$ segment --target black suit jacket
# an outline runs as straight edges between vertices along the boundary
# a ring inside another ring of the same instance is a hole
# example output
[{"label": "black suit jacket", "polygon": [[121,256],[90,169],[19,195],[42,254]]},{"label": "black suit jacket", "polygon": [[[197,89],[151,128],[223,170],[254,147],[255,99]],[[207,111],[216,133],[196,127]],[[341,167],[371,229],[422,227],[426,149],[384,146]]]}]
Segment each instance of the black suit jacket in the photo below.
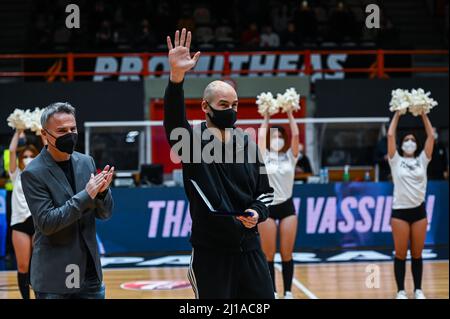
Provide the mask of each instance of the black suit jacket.
[{"label": "black suit jacket", "polygon": [[[75,152],[71,156],[72,165],[74,172],[76,191],[75,195],[62,169],[61,169],[53,159],[47,149],[43,148],[41,152],[27,167],[21,175],[23,188],[26,200],[31,212],[35,226],[35,236],[30,271],[32,288],[37,292],[56,293],[76,293],[83,285],[88,255],[88,249],[94,261],[98,277],[102,281],[102,274],[100,260],[97,245],[95,219],[107,219],[112,215],[113,201],[110,189],[103,199],[92,199],[84,189],[92,173],[96,172],[94,161],[91,157]],[[79,287],[73,287],[77,275],[79,279]],[[72,269],[79,269],[78,273]]]}]

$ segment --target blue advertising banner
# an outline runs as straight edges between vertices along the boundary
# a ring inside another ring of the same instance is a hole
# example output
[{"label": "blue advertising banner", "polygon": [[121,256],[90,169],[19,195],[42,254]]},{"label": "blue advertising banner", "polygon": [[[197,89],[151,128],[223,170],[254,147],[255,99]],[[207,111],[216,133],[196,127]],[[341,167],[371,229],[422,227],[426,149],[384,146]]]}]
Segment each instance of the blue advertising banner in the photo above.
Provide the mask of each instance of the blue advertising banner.
[{"label": "blue advertising banner", "polygon": [[[296,210],[299,220],[296,244],[296,250],[305,250],[325,248],[374,247],[393,247],[390,221],[393,187],[391,183],[378,183],[356,182],[354,183],[308,184],[295,185],[293,197]],[[107,221],[99,221],[97,225],[98,237],[106,254],[114,253],[188,251],[191,247],[188,240],[190,234],[191,222],[188,203],[182,187],[129,188],[113,188],[115,207],[112,218]],[[429,182],[426,200],[426,206],[429,223],[426,245],[442,244],[448,245],[449,210],[448,193],[448,182]]]},{"label": "blue advertising banner", "polygon": [[7,230],[6,209],[6,198],[7,194],[6,190],[2,189],[0,189],[0,257],[1,257],[5,256],[6,236]]}]

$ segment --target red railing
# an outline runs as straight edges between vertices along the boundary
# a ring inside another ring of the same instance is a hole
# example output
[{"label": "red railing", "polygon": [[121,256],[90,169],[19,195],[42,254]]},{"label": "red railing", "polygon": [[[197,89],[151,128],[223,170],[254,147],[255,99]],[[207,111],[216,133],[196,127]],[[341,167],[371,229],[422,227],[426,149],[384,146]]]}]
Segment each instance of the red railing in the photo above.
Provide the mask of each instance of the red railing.
[{"label": "red railing", "polygon": [[[386,56],[397,55],[435,55],[448,56],[448,50],[379,50],[319,50],[285,51],[229,52],[203,52],[202,55],[212,56],[217,55],[223,55],[224,59],[224,66],[222,70],[191,71],[192,73],[201,74],[216,74],[227,77],[233,74],[268,73],[281,73],[294,72],[309,75],[316,73],[342,72],[347,73],[366,73],[370,76],[376,78],[383,78],[388,77],[390,72],[419,73],[448,73],[449,69],[448,66],[428,67],[386,67],[385,62]],[[79,76],[91,76],[136,75],[143,76],[168,74],[168,71],[149,71],[149,62],[153,57],[164,56],[168,53],[163,52],[159,53],[70,53],[60,54],[0,54],[0,60],[13,59],[18,59],[24,61],[28,59],[56,59],[60,61],[65,61],[65,68],[63,62],[55,67],[45,71],[33,72],[35,71],[0,72],[0,77],[65,77],[67,81],[72,81]],[[230,60],[230,56],[249,55],[272,55],[276,54],[292,54],[303,56],[303,69],[243,70],[232,70]],[[75,61],[79,59],[90,59],[100,57],[141,57],[143,63],[141,72],[102,72],[77,70],[75,66]],[[315,54],[335,54],[358,55],[367,55],[375,57],[374,62],[370,67],[360,68],[346,68],[336,69],[326,68],[314,69],[311,57]]]}]

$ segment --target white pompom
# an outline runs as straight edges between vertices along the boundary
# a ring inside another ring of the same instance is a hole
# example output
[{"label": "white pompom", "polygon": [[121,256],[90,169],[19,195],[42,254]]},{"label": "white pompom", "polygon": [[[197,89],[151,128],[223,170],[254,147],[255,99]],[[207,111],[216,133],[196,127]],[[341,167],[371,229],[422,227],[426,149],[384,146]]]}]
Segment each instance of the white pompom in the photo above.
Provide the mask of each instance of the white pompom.
[{"label": "white pompom", "polygon": [[271,116],[279,112],[279,110],[277,106],[276,101],[273,96],[271,92],[266,92],[268,93],[261,93],[261,94],[257,96],[257,100],[256,103],[258,106],[258,111],[263,117],[267,114]]},{"label": "white pompom", "polygon": [[391,92],[391,96],[392,96],[390,103],[389,102],[390,107],[390,111],[393,112],[399,111],[401,115],[402,114],[405,114],[407,111],[410,104],[409,94],[408,90],[396,89]]},{"label": "white pompom", "polygon": [[14,112],[9,115],[7,119],[8,125],[12,128],[19,130],[25,130],[29,129],[37,134],[35,135],[40,135],[42,128],[40,124],[40,119],[43,109],[36,108],[32,113],[29,109],[25,110],[19,109],[15,109]]},{"label": "white pompom", "polygon": [[288,88],[283,95],[279,94],[277,96],[277,104],[278,106],[284,113],[292,111],[298,111],[300,108],[300,96],[296,91],[294,88]]},{"label": "white pompom", "polygon": [[40,120],[41,116],[43,112],[43,109],[35,108],[35,109],[31,114],[31,125],[30,127],[31,131],[35,132],[36,135],[41,135],[41,130],[42,128]]},{"label": "white pompom", "polygon": [[26,129],[30,129],[31,128],[33,119],[32,118],[32,114],[30,110],[28,109],[24,112],[23,116],[23,120]]},{"label": "white pompom", "polygon": [[26,125],[24,121],[24,111],[20,109],[15,109],[8,117],[7,119],[8,125],[9,126],[15,129],[20,130],[24,130],[26,129]]},{"label": "white pompom", "polygon": [[417,89],[413,89],[411,90],[410,99],[410,105],[409,110],[414,116],[418,116],[424,114],[428,114],[432,108],[434,108],[438,103],[433,99],[429,97],[431,93],[430,92],[426,92],[421,88]]},{"label": "white pompom", "polygon": [[280,110],[285,113],[291,111],[298,111],[300,108],[300,96],[293,87],[286,90],[284,94],[279,94],[278,92],[276,100],[271,92],[263,93],[257,96],[256,104],[258,105],[258,112],[263,116],[267,114],[272,115],[278,113]]}]

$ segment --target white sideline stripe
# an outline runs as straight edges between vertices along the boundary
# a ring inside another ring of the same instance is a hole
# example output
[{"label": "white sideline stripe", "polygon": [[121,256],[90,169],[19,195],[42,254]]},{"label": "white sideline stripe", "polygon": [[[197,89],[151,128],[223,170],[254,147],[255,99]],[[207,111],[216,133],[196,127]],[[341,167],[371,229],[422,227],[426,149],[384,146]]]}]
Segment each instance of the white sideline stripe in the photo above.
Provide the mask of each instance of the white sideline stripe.
[{"label": "white sideline stripe", "polygon": [[[384,260],[380,261],[370,261],[348,262],[300,262],[295,262],[293,267],[300,266],[328,266],[351,265],[364,265],[365,263],[370,264],[375,263],[384,264],[393,262],[393,260]],[[136,270],[140,271],[144,270],[163,269],[184,269],[189,268],[189,264],[184,265],[180,265],[174,266],[175,265],[160,266],[147,266],[125,267],[109,267],[109,265],[102,267],[102,271],[125,271]],[[435,260],[429,259],[424,259],[423,262],[426,263],[449,263],[448,259]],[[0,275],[9,273],[16,274],[18,270],[0,270]],[[189,256],[188,254],[184,256]]]},{"label": "white sideline stripe", "polygon": [[[335,118],[307,118],[298,118],[294,121],[299,124],[301,123],[306,124],[312,123],[313,124],[344,123],[386,123],[390,121],[389,117],[357,117]],[[94,122],[85,122],[83,126],[87,128],[96,127],[108,127],[113,126],[117,127],[124,126],[128,126],[132,127],[139,126],[163,126],[163,121],[96,121]],[[236,125],[249,125],[260,124],[265,120],[261,119],[246,119],[244,120],[237,120]],[[277,124],[288,124],[290,120],[286,119],[272,119],[270,123]],[[205,120],[201,119],[195,120],[189,120],[188,123],[199,123]]]},{"label": "white sideline stripe", "polygon": [[[180,265],[176,266],[171,265],[165,266],[147,266],[125,267],[116,267],[102,266],[102,272],[121,271],[149,271],[159,269],[159,270],[164,269],[164,270],[171,269],[181,269],[185,270],[189,268],[189,264],[184,265]],[[371,261],[349,262],[298,262],[294,263],[294,267],[299,266],[317,266],[356,265],[362,265],[365,263],[377,263],[384,264],[393,262],[393,259],[388,261]],[[449,259],[435,260],[428,260],[424,259],[423,262],[426,263],[449,263]],[[7,274],[17,274],[17,270],[0,270],[0,275]]]},{"label": "white sideline stripe", "polygon": [[[320,299],[312,292],[298,280],[295,278],[293,278],[293,284],[300,290],[310,299]],[[280,264],[276,263],[274,264],[274,268],[281,272],[282,272],[282,268]]]},{"label": "white sideline stripe", "polygon": [[[294,263],[294,266],[309,266],[313,265],[318,266],[328,266],[349,265],[354,265],[375,264],[384,264],[393,263],[394,259],[390,260],[370,260],[354,261],[350,262],[346,261],[336,262],[326,262],[328,261],[320,262],[300,262]],[[449,259],[437,259],[439,260],[431,259],[423,259],[423,263],[449,263]],[[410,258],[408,258],[407,261],[410,261]]]}]

